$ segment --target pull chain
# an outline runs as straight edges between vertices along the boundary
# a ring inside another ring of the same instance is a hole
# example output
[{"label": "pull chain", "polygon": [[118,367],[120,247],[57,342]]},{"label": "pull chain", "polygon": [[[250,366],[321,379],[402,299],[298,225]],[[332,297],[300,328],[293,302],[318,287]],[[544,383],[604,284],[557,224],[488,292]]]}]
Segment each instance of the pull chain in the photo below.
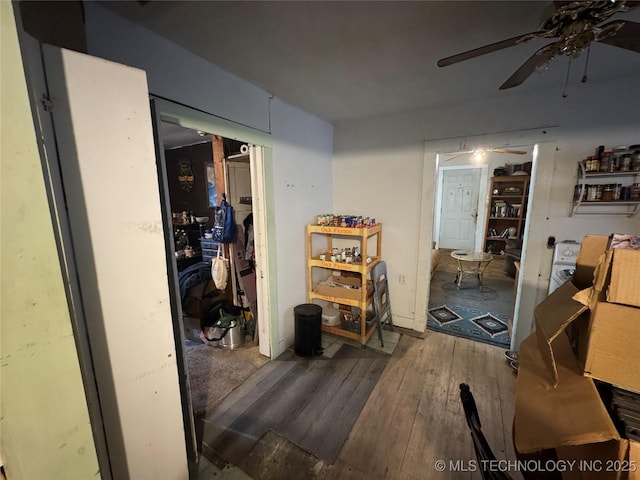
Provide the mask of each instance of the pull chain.
[{"label": "pull chain", "polygon": [[562,97],[565,98],[568,96],[567,89],[570,71],[572,58],[573,57],[569,56],[569,60],[567,72],[565,80],[564,90],[562,94]]},{"label": "pull chain", "polygon": [[589,62],[590,54],[590,46],[591,44],[588,45],[588,46],[584,72],[583,76],[581,80],[582,83],[586,83],[587,81],[587,71]]}]

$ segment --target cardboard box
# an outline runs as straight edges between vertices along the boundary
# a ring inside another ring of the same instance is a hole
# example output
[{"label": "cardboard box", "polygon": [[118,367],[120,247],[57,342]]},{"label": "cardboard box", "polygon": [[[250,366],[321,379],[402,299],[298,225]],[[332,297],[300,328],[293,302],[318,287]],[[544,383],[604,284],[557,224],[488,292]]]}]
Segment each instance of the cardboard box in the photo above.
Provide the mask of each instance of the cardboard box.
[{"label": "cardboard box", "polygon": [[[330,276],[329,278],[333,285],[324,285],[320,284],[316,286],[315,291],[317,294],[339,298],[343,298],[353,300],[361,300],[361,281],[358,277],[345,276],[339,275],[341,276]],[[367,282],[367,296],[371,295],[373,291],[373,285],[369,279]]]},{"label": "cardboard box", "polygon": [[615,250],[608,250],[601,256],[601,260],[594,272],[593,288],[590,300],[590,307],[593,308],[597,302],[604,301],[640,307],[640,250],[613,249]]},{"label": "cardboard box", "polygon": [[557,387],[559,383],[555,354],[555,341],[566,332],[583,367],[585,375],[635,391],[640,391],[640,369],[636,368],[640,346],[640,308],[607,302],[607,293],[611,288],[614,268],[621,262],[625,265],[617,269],[621,274],[619,283],[623,282],[624,272],[630,272],[626,265],[633,265],[628,252],[638,252],[631,250],[605,250],[608,243],[608,237],[596,236],[586,236],[583,242],[578,256],[576,269],[577,279],[585,289],[581,290],[571,282],[566,282],[536,307],[534,313],[537,340],[551,386]]},{"label": "cardboard box", "polygon": [[588,322],[582,320],[576,323],[571,332],[572,342],[583,367],[585,375],[631,390],[640,392],[640,332],[640,308],[605,302],[597,302],[594,309],[588,317]]},{"label": "cardboard box", "polygon": [[609,242],[609,237],[596,235],[588,235],[583,238],[578,256],[576,262],[576,268],[573,277],[573,284],[580,290],[593,286],[594,281],[594,272],[597,266],[600,264],[602,255],[606,252]]},{"label": "cardboard box", "polygon": [[575,320],[588,310],[588,307],[572,298],[579,290],[570,281],[564,283],[534,309],[534,319],[536,327],[535,333],[540,351],[546,367],[549,382],[555,387],[559,385],[559,380],[555,356],[554,343],[560,336],[565,337],[564,333],[566,328]]},{"label": "cardboard box", "polygon": [[640,480],[640,444],[620,437],[597,391],[592,377],[632,390],[640,391],[640,370],[637,366],[640,349],[640,308],[606,301],[621,298],[615,288],[611,297],[614,266],[622,263],[618,284],[625,282],[625,275],[636,271],[628,254],[618,255],[618,251],[607,251],[608,237],[587,236],[582,243],[573,282],[566,282],[536,307],[534,312],[536,329],[520,346],[520,362],[517,382],[514,427],[514,444],[520,455],[554,450],[558,459],[573,463],[574,468],[561,474],[563,479],[583,479]]},{"label": "cardboard box", "polygon": [[514,445],[518,454],[530,454],[554,448],[559,460],[575,461],[571,469],[563,473],[563,479],[607,479],[618,480],[635,478],[624,471],[625,462],[638,461],[638,445],[620,437],[591,379],[582,375],[582,370],[572,350],[567,337],[563,335],[558,336],[554,344],[555,362],[559,381],[556,389],[549,386],[547,366],[539,348],[535,332],[522,342],[516,392],[514,427]]},{"label": "cardboard box", "polygon": [[628,459],[630,466],[634,465],[638,467],[634,470],[636,471],[631,471],[629,475],[629,480],[640,480],[640,442],[632,441],[629,444],[629,450]]},{"label": "cardboard box", "polygon": [[640,250],[622,249],[612,249],[611,269],[607,295],[607,302],[623,304],[631,306],[640,307]]}]

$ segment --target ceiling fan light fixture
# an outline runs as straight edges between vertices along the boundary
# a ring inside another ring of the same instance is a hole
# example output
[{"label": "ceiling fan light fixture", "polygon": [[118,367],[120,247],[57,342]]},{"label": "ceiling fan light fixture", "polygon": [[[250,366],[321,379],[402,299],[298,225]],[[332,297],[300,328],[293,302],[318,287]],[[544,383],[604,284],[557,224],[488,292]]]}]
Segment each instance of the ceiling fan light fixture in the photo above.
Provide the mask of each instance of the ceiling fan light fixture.
[{"label": "ceiling fan light fixture", "polygon": [[486,151],[483,149],[477,149],[472,152],[472,157],[475,162],[479,163],[483,161],[485,159],[486,155]]}]

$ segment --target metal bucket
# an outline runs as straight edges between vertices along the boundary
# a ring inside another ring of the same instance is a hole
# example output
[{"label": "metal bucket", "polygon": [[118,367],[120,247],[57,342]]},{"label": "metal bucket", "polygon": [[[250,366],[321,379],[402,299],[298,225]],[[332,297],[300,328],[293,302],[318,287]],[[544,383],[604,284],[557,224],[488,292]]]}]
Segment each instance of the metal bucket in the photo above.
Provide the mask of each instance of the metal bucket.
[{"label": "metal bucket", "polygon": [[[237,316],[237,321],[236,325],[230,328],[225,336],[218,342],[218,346],[222,348],[229,349],[233,349],[237,348],[241,346],[245,343],[246,332],[245,327],[245,320],[242,314]],[[218,336],[223,333],[220,329],[216,329]]]}]

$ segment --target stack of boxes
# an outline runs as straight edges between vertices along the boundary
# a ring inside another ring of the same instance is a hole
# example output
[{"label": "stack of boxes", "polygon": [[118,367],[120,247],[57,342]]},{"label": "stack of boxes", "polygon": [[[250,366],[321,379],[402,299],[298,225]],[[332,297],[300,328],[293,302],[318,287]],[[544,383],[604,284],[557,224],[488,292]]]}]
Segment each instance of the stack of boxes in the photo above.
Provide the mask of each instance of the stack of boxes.
[{"label": "stack of boxes", "polygon": [[611,248],[611,238],[602,236],[586,236],[582,243],[573,280],[564,284],[535,308],[536,331],[521,343],[514,427],[514,438],[517,452],[527,454],[554,451],[558,458],[575,462],[572,469],[562,472],[562,479],[627,479],[640,480],[640,443],[617,429],[594,381],[632,392],[640,392],[640,249],[625,249]]}]

